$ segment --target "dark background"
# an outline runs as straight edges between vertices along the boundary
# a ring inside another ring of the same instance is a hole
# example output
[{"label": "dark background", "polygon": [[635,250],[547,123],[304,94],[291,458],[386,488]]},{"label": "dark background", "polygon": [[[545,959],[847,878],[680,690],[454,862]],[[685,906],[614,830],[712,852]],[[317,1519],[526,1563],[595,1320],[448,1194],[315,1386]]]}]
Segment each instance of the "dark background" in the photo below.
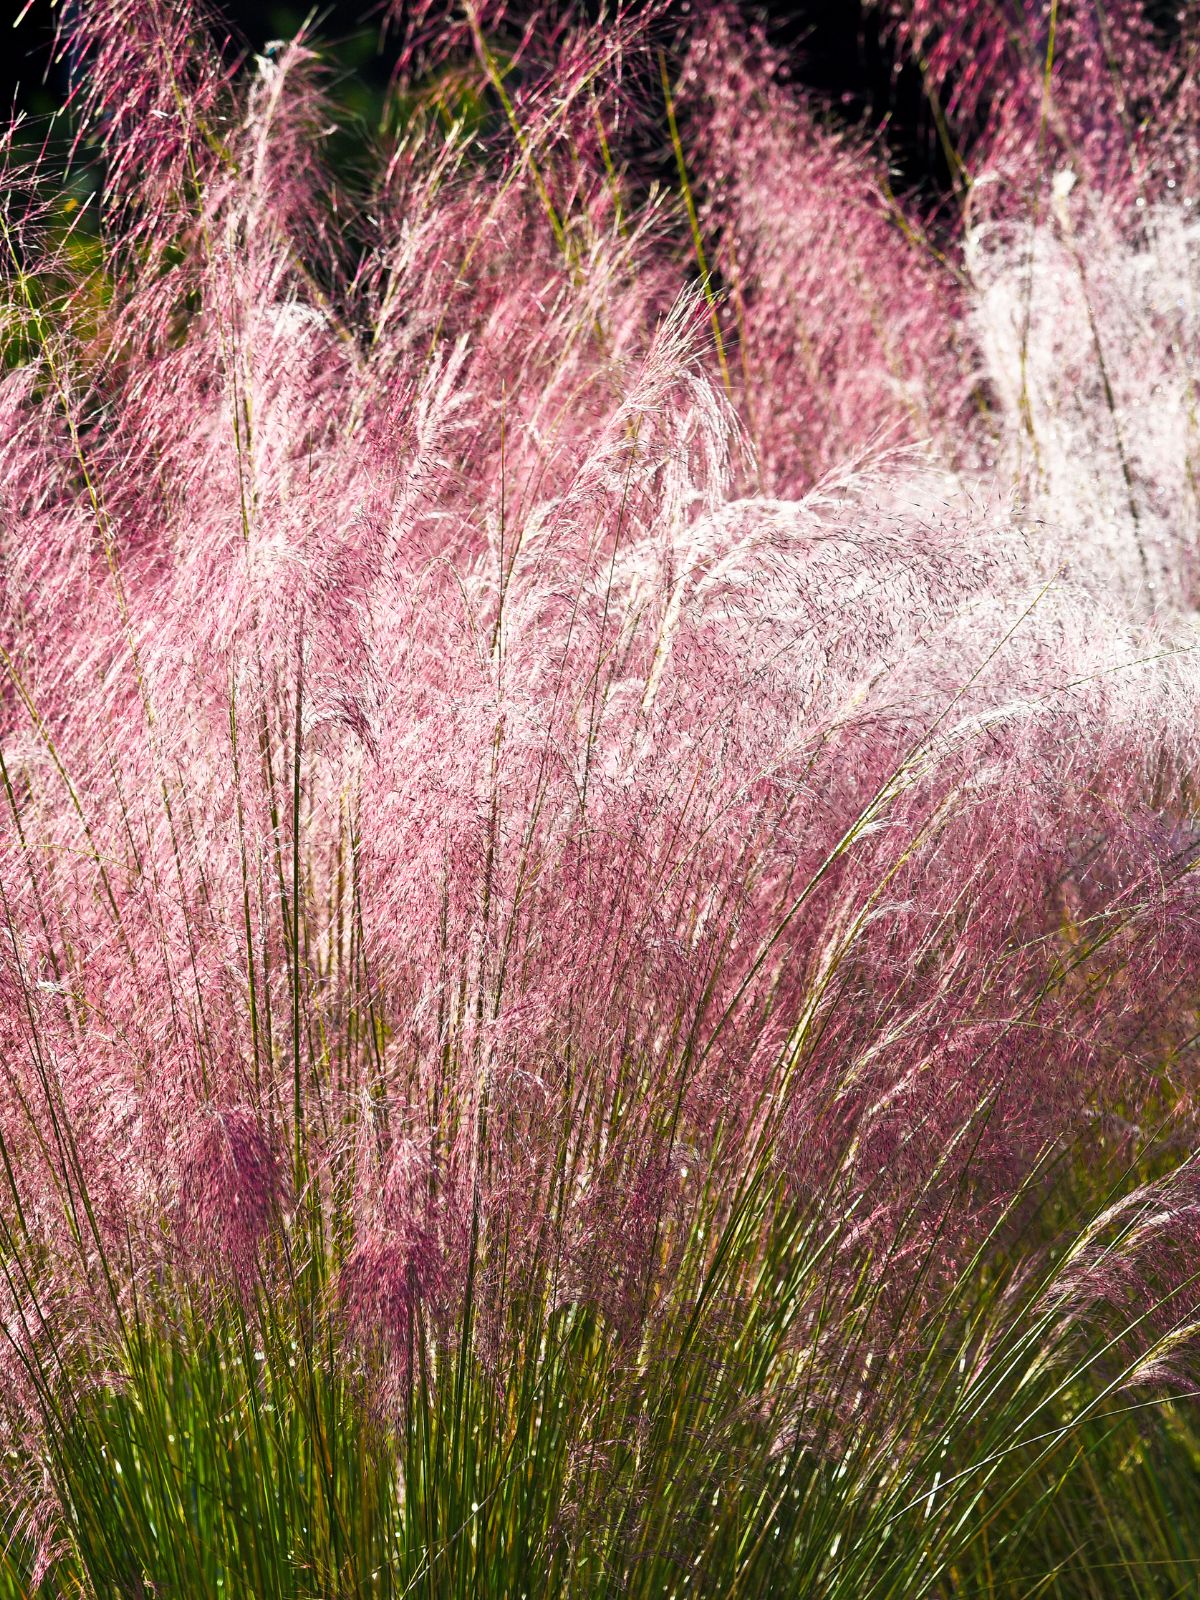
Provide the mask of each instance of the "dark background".
[{"label": "dark background", "polygon": [[[930,191],[930,199],[947,189],[949,178],[916,70],[899,62],[875,15],[865,12],[860,0],[791,0],[790,4],[742,5],[748,19],[763,23],[772,42],[786,52],[792,79],[828,103],[836,119],[885,131],[897,182],[901,188]],[[27,13],[17,27],[0,33],[0,117],[12,110],[26,113],[28,135],[35,139],[68,91],[67,65],[54,48],[54,14],[48,0],[31,0]],[[329,46],[339,72],[342,96],[350,102],[376,94],[386,83],[391,65],[386,44],[380,55],[378,21],[370,17],[370,0],[330,0],[318,13],[316,33]],[[226,0],[216,7],[231,26],[231,47],[261,50],[270,39],[291,37],[307,17],[309,6],[269,0]],[[17,15],[25,0],[0,0],[0,16],[9,5]],[[686,2],[677,7],[682,22],[686,20]]]}]

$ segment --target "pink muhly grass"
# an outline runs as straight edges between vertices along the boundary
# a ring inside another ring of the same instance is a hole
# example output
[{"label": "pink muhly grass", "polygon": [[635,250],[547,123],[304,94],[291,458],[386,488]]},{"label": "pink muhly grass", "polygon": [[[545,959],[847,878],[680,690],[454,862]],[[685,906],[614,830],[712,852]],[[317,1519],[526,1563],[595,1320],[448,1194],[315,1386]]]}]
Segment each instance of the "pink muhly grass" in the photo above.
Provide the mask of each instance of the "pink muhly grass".
[{"label": "pink muhly grass", "polygon": [[984,7],[952,0],[871,0],[919,67],[940,123],[939,134],[952,148],[960,177],[967,181],[988,170],[1000,172],[1023,195],[1062,165],[1071,165],[1090,186],[1116,196],[1159,188],[1195,159],[1196,20],[1187,6],[1174,7],[1156,24],[1149,7],[1127,0],[1110,4],[1070,3],[1066,0],[1002,0]]},{"label": "pink muhly grass", "polygon": [[794,496],[874,443],[952,438],[968,420],[963,363],[955,357],[962,336],[956,286],[921,240],[889,188],[885,160],[835,132],[821,107],[790,90],[783,61],[763,41],[747,34],[719,7],[690,45],[680,89],[687,130],[687,148],[717,271],[729,289],[725,318],[736,354],[730,366],[755,450],[756,482],[760,492]]},{"label": "pink muhly grass", "polygon": [[279,1186],[277,1164],[268,1138],[255,1114],[239,1106],[219,1111],[213,1110],[199,1118],[186,1137],[178,1159],[178,1199],[181,1237],[203,1266],[222,1275],[229,1271],[242,1284],[253,1277],[258,1253],[276,1213]]},{"label": "pink muhly grass", "polygon": [[[0,840],[0,1106],[6,1239],[33,1251],[46,1282],[6,1281],[12,1304],[102,1287],[104,1325],[136,1317],[152,1283],[227,1281],[247,1310],[297,1291],[404,1397],[437,1352],[473,1343],[493,1373],[529,1336],[523,1308],[592,1308],[628,1353],[664,1337],[678,1304],[704,1305],[705,1217],[738,1226],[748,1192],[845,1212],[828,1294],[852,1304],[869,1262],[889,1277],[860,1335],[905,1359],[972,1252],[1017,1233],[1031,1172],[1110,1113],[1174,1119],[1189,1132],[1198,942],[1194,600],[1190,225],[1165,197],[1130,229],[1110,129],[1072,131],[1102,73],[1074,22],[1061,64],[1064,152],[1079,132],[1081,212],[968,219],[950,272],[888,198],[881,158],[831,134],[718,11],[688,52],[678,88],[680,144],[724,293],[725,373],[681,210],[638,198],[613,152],[628,84],[654,80],[638,29],[566,28],[554,70],[516,48],[508,99],[481,19],[450,57],[493,113],[476,133],[416,99],[368,194],[341,194],[318,158],[328,108],[311,40],[231,75],[199,12],[127,0],[78,11],[72,45],[94,63],[79,114],[103,156],[101,294],[70,276],[30,174],[12,185],[4,219],[5,283],[25,345],[0,382],[3,836]],[[1145,1191],[1120,1253],[1089,1237],[1044,1306],[1056,1314],[1161,1287],[1170,1309],[1127,1360],[1155,1379],[1183,1371],[1195,1305],[1182,1249],[1197,1220],[1180,1178]],[[977,145],[989,159],[1041,134],[1025,64],[963,14],[931,45],[918,7],[900,30],[948,85],[941,51],[977,52],[946,113],[1002,119]],[[847,1344],[804,1383],[834,1389]],[[1130,31],[1120,61],[1152,49]]]}]

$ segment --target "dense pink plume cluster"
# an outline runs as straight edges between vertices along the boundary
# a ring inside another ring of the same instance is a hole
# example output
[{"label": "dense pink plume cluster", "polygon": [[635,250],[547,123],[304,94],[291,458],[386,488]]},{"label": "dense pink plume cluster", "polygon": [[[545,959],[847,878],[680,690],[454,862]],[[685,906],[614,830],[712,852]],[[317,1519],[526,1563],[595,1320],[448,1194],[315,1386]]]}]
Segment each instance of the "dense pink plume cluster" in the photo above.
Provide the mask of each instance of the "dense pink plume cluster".
[{"label": "dense pink plume cluster", "polygon": [[1155,7],[1130,0],[1000,0],[980,6],[971,0],[869,0],[919,68],[964,178],[988,169],[1028,197],[1053,169],[1068,163],[1088,184],[1108,194],[1129,196],[1160,188],[1195,166],[1197,16],[1188,4]]},{"label": "dense pink plume cluster", "polygon": [[761,38],[746,35],[733,13],[716,9],[689,44],[680,90],[689,130],[689,150],[714,269],[729,289],[725,319],[735,355],[729,365],[741,417],[753,445],[754,472],[746,486],[770,493],[793,494],[884,443],[929,442],[969,422],[970,362],[963,359],[962,306],[955,280],[905,221],[889,188],[885,156],[862,141],[835,133],[826,114],[787,84],[786,61]]},{"label": "dense pink plume cluster", "polygon": [[600,31],[559,23],[550,62],[527,40],[502,78],[483,17],[423,99],[418,85],[365,193],[351,196],[321,161],[330,112],[311,40],[229,72],[215,31],[180,0],[107,0],[76,10],[84,136],[103,147],[102,260],[77,250],[51,190],[11,154],[3,234],[8,365],[0,384],[0,1130],[9,1174],[0,1212],[44,1262],[46,1294],[99,1308],[102,1259],[150,1281],[175,1267],[250,1294],[284,1268],[278,1241],[310,1207],[326,1208],[346,1334],[404,1369],[413,1339],[453,1330],[470,1255],[485,1338],[501,1340],[506,1296],[535,1272],[630,1330],[661,1302],[645,1291],[712,1163],[737,1173],[764,1149],[787,1193],[851,1199],[881,1240],[920,1192],[947,1258],[995,1215],[1038,1155],[1112,1109],[1188,1114],[1200,952],[1196,863],[1195,234],[1188,40],[1152,37],[1134,5],[1064,6],[1048,71],[1043,8],[908,5],[897,27],[968,134],[973,187],[937,249],[890,193],[882,151],[834,134],[754,40],[714,11],[670,71],[670,108],[710,275],[702,284],[687,207],[637,183],[621,157],[623,118],[669,114],[643,18]]}]

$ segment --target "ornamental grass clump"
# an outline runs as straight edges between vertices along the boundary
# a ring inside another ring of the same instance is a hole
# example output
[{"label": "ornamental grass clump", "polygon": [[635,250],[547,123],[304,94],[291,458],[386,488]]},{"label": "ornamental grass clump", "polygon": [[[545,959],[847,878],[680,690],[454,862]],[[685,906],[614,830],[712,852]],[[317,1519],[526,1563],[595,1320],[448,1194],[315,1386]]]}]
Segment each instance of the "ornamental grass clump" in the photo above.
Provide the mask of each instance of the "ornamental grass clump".
[{"label": "ornamental grass clump", "polygon": [[[1193,1103],[1200,926],[1192,401],[1190,33],[1094,12],[1116,43],[1086,50],[1089,7],[1022,6],[1017,21],[908,7],[886,36],[920,57],[960,191],[954,215],[904,216],[880,144],[833,128],[765,40],[716,7],[684,38],[666,9],[583,23],[569,7],[517,27],[501,7],[390,18],[396,70],[372,138],[336,162],[337,93],[313,34],[236,61],[211,16],[181,0],[90,0],[63,23],[76,85],[63,157],[7,133],[0,519],[0,1497],[0,1596],[817,1595],[824,1597],[1175,1594],[1195,1576],[1200,1206]],[[1157,53],[1136,128],[1119,78],[1136,51]]]}]

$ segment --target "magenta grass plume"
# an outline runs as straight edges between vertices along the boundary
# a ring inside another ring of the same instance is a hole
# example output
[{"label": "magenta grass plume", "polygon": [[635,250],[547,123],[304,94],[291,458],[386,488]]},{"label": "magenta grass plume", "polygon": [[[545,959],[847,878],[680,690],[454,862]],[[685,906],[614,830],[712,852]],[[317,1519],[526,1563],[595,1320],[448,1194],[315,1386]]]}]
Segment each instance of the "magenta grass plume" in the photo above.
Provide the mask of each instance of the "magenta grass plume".
[{"label": "magenta grass plume", "polygon": [[[146,1418],[151,1339],[187,1336],[219,1374],[247,1359],[244,1438],[261,1436],[272,1350],[413,1453],[380,1480],[414,1516],[473,1394],[512,1392],[475,1430],[502,1439],[526,1404],[543,1431],[594,1424],[594,1443],[567,1448],[540,1549],[546,1593],[594,1593],[651,1558],[635,1518],[685,1481],[651,1465],[662,1432],[648,1397],[695,1328],[705,1373],[676,1420],[707,1442],[706,1405],[818,1476],[853,1458],[893,1524],[937,1490],[903,1395],[918,1392],[973,1271],[995,1288],[946,1371],[989,1392],[1017,1370],[1087,1370],[1101,1395],[1180,1395],[1196,1387],[1195,1041],[1200,955],[1196,358],[1197,38],[1188,7],[1167,24],[1135,2],[874,5],[888,49],[917,64],[951,173],[938,205],[904,193],[881,130],[839,127],[769,35],[726,6],[583,13],[417,8],[387,21],[398,64],[370,147],[338,165],[339,87],[316,34],[240,56],[216,17],[184,0],[92,0],[60,12],[75,78],[68,173],[16,123],[5,136],[0,404],[0,1205],[4,1518],[37,1594],[92,1559],[61,1441],[111,1400]],[[853,1507],[812,1536],[823,1564],[719,1587],[715,1554],[704,1593],[957,1594],[947,1564],[873,1590],[848,1555]],[[308,1589],[232,1577],[219,1593],[374,1593],[354,1546],[335,1487],[318,1522],[340,1553]],[[520,1362],[594,1365],[597,1387],[552,1422]],[[512,1463],[458,1508],[487,1548],[515,1493]],[[140,1569],[53,1592],[200,1594]],[[787,1304],[770,1364],[737,1366],[766,1307]],[[704,1503],[750,1473],[727,1431]],[[601,1480],[629,1469],[638,1487],[602,1504]],[[637,1394],[619,1427],[595,1395]],[[443,1502],[429,1544],[458,1538]]]}]

